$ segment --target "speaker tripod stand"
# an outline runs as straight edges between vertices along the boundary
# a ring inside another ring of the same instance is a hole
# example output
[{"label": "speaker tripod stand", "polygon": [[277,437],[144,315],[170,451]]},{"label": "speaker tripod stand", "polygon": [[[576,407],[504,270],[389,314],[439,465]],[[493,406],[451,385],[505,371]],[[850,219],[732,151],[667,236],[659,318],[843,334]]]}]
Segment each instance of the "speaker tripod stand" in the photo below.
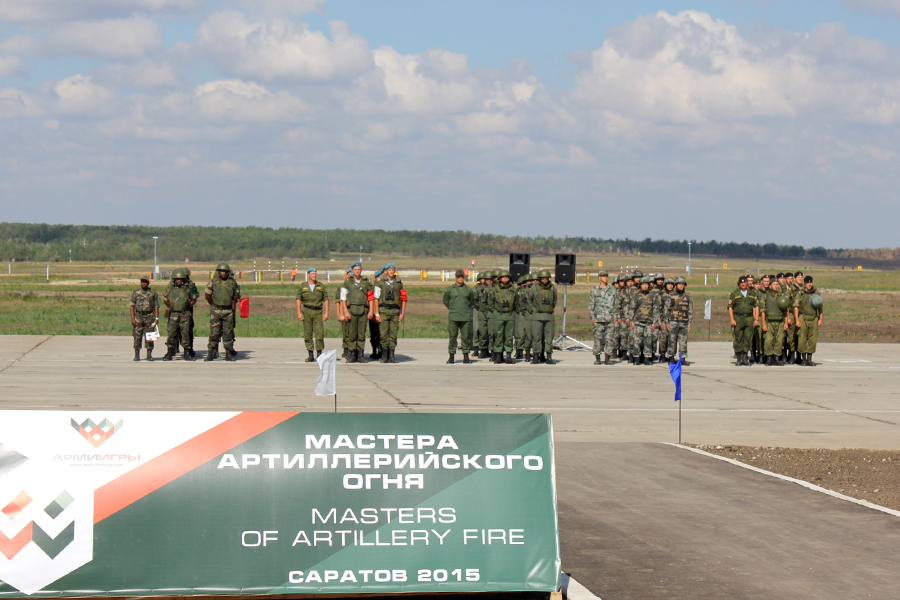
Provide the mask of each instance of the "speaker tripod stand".
[{"label": "speaker tripod stand", "polygon": [[572,349],[577,350],[585,349],[592,350],[590,346],[567,335],[566,330],[567,323],[566,319],[567,315],[567,293],[568,285],[563,285],[564,291],[562,321],[562,334],[553,341],[553,347],[562,350]]}]

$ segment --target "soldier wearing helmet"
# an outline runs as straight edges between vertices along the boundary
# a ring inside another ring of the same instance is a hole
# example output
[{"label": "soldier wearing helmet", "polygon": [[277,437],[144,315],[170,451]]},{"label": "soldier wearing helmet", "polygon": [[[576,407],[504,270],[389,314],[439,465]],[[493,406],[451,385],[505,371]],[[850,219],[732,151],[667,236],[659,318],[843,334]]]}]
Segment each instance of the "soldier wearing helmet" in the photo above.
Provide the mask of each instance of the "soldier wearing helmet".
[{"label": "soldier wearing helmet", "polygon": [[236,281],[231,277],[231,267],[225,263],[219,263],[216,268],[216,273],[206,286],[205,298],[210,306],[210,329],[207,355],[204,360],[211,361],[218,357],[218,350],[219,340],[223,341],[226,361],[234,361],[234,318],[240,296],[240,288]]},{"label": "soldier wearing helmet", "polygon": [[791,299],[782,293],[781,282],[777,279],[772,278],[769,283],[767,291],[760,301],[760,324],[764,339],[765,366],[780,366],[784,364],[782,360],[782,349],[784,344],[786,332],[788,328],[786,320],[788,310],[792,305]]},{"label": "soldier wearing helmet", "polygon": [[663,361],[665,358],[666,346],[666,337],[664,334],[665,328],[661,322],[664,303],[664,299],[663,295],[666,291],[664,282],[665,278],[663,273],[657,273],[651,277],[653,278],[650,289],[650,295],[655,303],[658,305],[656,312],[660,320],[655,324],[653,345],[654,355],[651,360]]},{"label": "soldier wearing helmet", "polygon": [[527,309],[527,296],[534,279],[532,272],[519,277],[516,304],[516,320],[515,331],[516,359],[524,359],[527,361],[531,361],[531,323],[530,316]]},{"label": "soldier wearing helmet", "polygon": [[658,303],[655,303],[650,294],[650,288],[653,283],[651,276],[645,276],[640,281],[640,289],[632,296],[627,315],[627,320],[632,331],[631,357],[633,364],[638,365],[643,364],[652,365],[654,333],[658,319]]},{"label": "soldier wearing helmet", "polygon": [[477,282],[473,289],[473,293],[475,329],[473,333],[473,352],[475,357],[481,357],[484,350],[485,352],[489,344],[488,335],[486,296],[486,290],[488,286],[488,272],[480,272],[477,276]]},{"label": "soldier wearing helmet", "polygon": [[555,364],[552,358],[552,347],[555,329],[555,318],[554,314],[557,301],[557,289],[550,281],[550,270],[542,269],[537,273],[538,283],[531,288],[531,292],[528,296],[529,310],[532,321],[532,364],[539,364],[543,362],[547,364]]},{"label": "soldier wearing helmet", "polygon": [[163,297],[164,302],[167,308],[167,353],[162,359],[170,362],[176,354],[179,340],[183,349],[183,360],[193,360],[190,347],[192,319],[191,310],[200,295],[189,280],[187,270],[179,267],[171,273],[171,282],[167,287]]},{"label": "soldier wearing helmet", "polygon": [[693,303],[691,296],[686,290],[687,281],[684,277],[680,276],[674,279],[674,290],[665,297],[665,304],[663,310],[665,314],[664,320],[667,333],[666,358],[670,364],[676,364],[679,355],[683,357],[683,364],[687,366],[688,346],[687,348],[688,336],[692,325]]},{"label": "soldier wearing helmet", "polygon": [[516,312],[517,289],[513,286],[510,280],[510,274],[508,270],[502,269],[497,274],[498,282],[496,287],[489,299],[489,309],[493,312],[495,337],[493,350],[492,361],[497,364],[515,364],[512,354]]},{"label": "soldier wearing helmet", "polygon": [[797,351],[800,355],[800,365],[805,366],[815,366],[811,359],[816,350],[818,334],[818,328],[823,324],[823,312],[824,300],[814,285],[812,276],[806,275],[803,280],[803,290],[794,300],[793,308],[794,319],[798,326]]}]

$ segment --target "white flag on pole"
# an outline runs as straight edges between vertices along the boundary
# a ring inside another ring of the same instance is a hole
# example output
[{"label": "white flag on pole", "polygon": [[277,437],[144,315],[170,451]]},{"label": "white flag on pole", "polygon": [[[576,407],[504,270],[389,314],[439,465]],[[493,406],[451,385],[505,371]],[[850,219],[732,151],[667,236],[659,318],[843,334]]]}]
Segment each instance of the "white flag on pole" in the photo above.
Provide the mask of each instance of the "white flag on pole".
[{"label": "white flag on pole", "polygon": [[320,374],[315,386],[315,395],[336,395],[336,350],[332,350],[327,352],[322,353],[316,360],[320,368]]},{"label": "white flag on pole", "polygon": [[704,320],[711,320],[712,316],[712,299],[707,299],[705,303],[704,310]]}]

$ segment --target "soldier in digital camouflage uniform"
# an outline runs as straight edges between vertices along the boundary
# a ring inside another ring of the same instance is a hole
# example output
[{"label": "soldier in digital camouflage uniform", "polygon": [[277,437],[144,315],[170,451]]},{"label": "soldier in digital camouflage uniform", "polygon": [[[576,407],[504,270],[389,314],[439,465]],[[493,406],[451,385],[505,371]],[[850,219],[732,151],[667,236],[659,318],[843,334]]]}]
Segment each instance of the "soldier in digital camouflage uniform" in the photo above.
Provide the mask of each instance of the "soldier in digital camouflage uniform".
[{"label": "soldier in digital camouflage uniform", "polygon": [[627,357],[629,352],[629,347],[628,342],[630,334],[630,330],[625,321],[625,312],[627,308],[628,300],[624,292],[628,286],[627,281],[631,281],[625,273],[620,273],[616,279],[617,293],[619,297],[619,309],[616,321],[615,338],[614,342],[618,358],[622,359]]},{"label": "soldier in digital camouflage uniform", "polygon": [[211,361],[218,357],[218,350],[219,340],[223,342],[226,361],[234,361],[235,357],[232,352],[235,338],[234,333],[234,316],[240,297],[240,287],[231,275],[231,267],[225,263],[219,263],[216,268],[216,274],[208,283],[205,290],[205,298],[210,306],[210,328],[207,355],[204,360]]},{"label": "soldier in digital camouflage uniform", "polygon": [[[636,270],[631,274],[630,285],[626,282],[625,297],[626,306],[630,306],[634,297],[641,290],[641,282],[644,276],[640,270]],[[633,363],[634,356],[631,352],[635,343],[635,329],[629,324],[626,331],[627,336],[627,342],[628,356]]]},{"label": "soldier in digital camouflage uniform", "polygon": [[158,294],[149,287],[150,282],[149,278],[140,278],[141,288],[132,293],[130,301],[130,314],[134,340],[134,361],[139,361],[142,344],[146,344],[146,361],[153,361],[152,352],[154,348],[154,342],[146,339],[145,334],[154,330],[158,323],[159,301]]},{"label": "soldier in digital camouflage uniform", "polygon": [[315,267],[307,269],[307,280],[299,285],[296,297],[297,318],[303,323],[305,345],[308,352],[307,362],[317,362],[313,354],[316,350],[316,356],[321,355],[324,348],[324,323],[329,317],[329,301],[327,289],[325,285],[317,281],[317,271]]},{"label": "soldier in digital camouflage uniform", "polygon": [[400,324],[405,318],[408,296],[404,284],[396,274],[396,266],[392,263],[387,263],[383,269],[383,276],[375,285],[373,289],[373,297],[372,310],[374,318],[380,329],[382,349],[380,354],[382,363],[397,363],[395,352]]},{"label": "soldier in digital camouflage uniform", "polygon": [[183,360],[193,360],[190,350],[191,324],[192,324],[191,311],[199,296],[195,287],[191,285],[184,270],[180,268],[173,271],[172,276],[172,282],[167,287],[163,297],[164,302],[167,308],[167,353],[162,359],[166,361],[172,361],[177,351],[178,341],[180,340],[183,350]]},{"label": "soldier in digital camouflage uniform", "polygon": [[603,270],[598,272],[599,284],[590,291],[588,311],[593,327],[593,336],[594,340],[593,353],[595,357],[595,365],[610,365],[615,345],[614,339],[617,319],[620,309],[620,297],[615,287],[609,284],[609,275],[607,271]]},{"label": "soldier in digital camouflage uniform", "polygon": [[529,273],[520,277],[518,281],[518,286],[516,304],[515,339],[516,353],[515,359],[524,359],[530,361],[531,357],[531,323],[528,315],[526,295],[532,282],[532,275]]},{"label": "soldier in digital camouflage uniform", "polygon": [[658,321],[658,315],[659,305],[650,294],[651,278],[648,276],[641,279],[640,287],[638,291],[632,295],[627,314],[627,319],[632,330],[632,341],[631,352],[633,364],[638,365],[643,364],[652,365],[653,347],[655,340],[654,330]]},{"label": "soldier in digital camouflage uniform", "polygon": [[[675,279],[669,277],[664,279],[664,288],[660,296],[660,321],[657,328],[657,333],[659,352],[659,358],[660,362],[664,362],[668,360],[667,351],[668,353],[669,336],[668,319],[666,311],[666,306],[668,301],[668,297],[675,293]],[[681,277],[678,279],[685,279]]]},{"label": "soldier in digital camouflage uniform", "polygon": [[[658,273],[653,276],[653,282],[651,283],[650,294],[653,299],[654,303],[658,304],[660,309],[657,313],[661,315],[664,302],[663,294],[666,292],[665,287],[665,278],[662,273]],[[654,330],[654,340],[653,344],[654,350],[654,359],[660,361],[664,360],[666,349],[664,338],[664,329],[658,321]]]},{"label": "soldier in digital camouflage uniform", "polygon": [[674,281],[674,288],[673,292],[664,296],[665,303],[662,312],[664,325],[667,331],[666,357],[670,364],[675,364],[679,355],[683,356],[683,364],[687,366],[688,349],[687,342],[692,325],[693,303],[691,296],[686,290],[687,283],[685,277],[679,276]]}]

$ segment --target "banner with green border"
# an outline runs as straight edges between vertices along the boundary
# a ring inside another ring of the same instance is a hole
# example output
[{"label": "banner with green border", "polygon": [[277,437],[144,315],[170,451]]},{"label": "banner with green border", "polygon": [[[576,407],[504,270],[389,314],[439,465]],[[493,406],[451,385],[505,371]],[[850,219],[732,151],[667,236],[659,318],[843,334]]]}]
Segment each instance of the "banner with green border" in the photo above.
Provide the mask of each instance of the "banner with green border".
[{"label": "banner with green border", "polygon": [[551,419],[549,415],[248,413],[3,411],[0,422],[0,597],[47,596],[534,591],[556,591],[561,583]]}]

